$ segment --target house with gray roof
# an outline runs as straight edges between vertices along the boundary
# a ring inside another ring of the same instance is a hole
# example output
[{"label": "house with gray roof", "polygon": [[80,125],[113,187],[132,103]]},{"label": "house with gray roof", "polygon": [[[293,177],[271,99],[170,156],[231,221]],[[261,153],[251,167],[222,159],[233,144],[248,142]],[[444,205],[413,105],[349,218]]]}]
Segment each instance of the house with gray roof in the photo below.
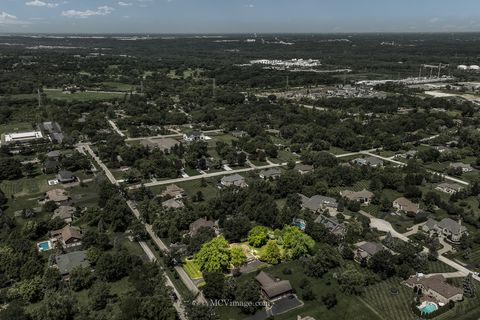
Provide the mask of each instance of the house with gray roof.
[{"label": "house with gray roof", "polygon": [[180,200],[173,198],[172,198],[162,202],[162,207],[170,209],[180,209],[185,207],[184,203]]},{"label": "house with gray roof", "polygon": [[57,178],[60,183],[70,183],[76,181],[76,178],[71,171],[65,170],[60,170],[57,175]]},{"label": "house with gray roof", "polygon": [[342,197],[347,199],[347,200],[360,202],[363,205],[369,205],[374,195],[373,193],[365,189],[362,190],[357,192],[356,191],[346,190],[339,192]]},{"label": "house with gray roof", "polygon": [[461,224],[461,220],[457,222],[450,218],[444,218],[439,222],[432,219],[428,219],[422,226],[422,230],[430,234],[436,234],[444,237],[452,242],[456,243],[460,241],[461,237],[465,234],[467,234],[467,228]]},{"label": "house with gray roof", "polygon": [[314,212],[318,212],[320,211],[327,210],[332,213],[337,213],[338,203],[335,198],[328,197],[320,195],[316,195],[310,198],[303,195],[299,193],[302,203],[302,208],[310,210]]},{"label": "house with gray roof", "polygon": [[462,171],[462,173],[466,173],[471,172],[474,170],[472,166],[470,164],[460,163],[462,162],[459,162],[455,163],[451,163],[449,167],[454,169],[458,169]]},{"label": "house with gray roof", "polygon": [[445,193],[452,194],[458,193],[464,189],[464,187],[460,185],[455,183],[451,183],[445,182],[446,183],[441,183],[436,186],[435,189]]},{"label": "house with gray roof", "polygon": [[339,221],[333,217],[329,217],[323,214],[320,214],[315,220],[314,222],[317,223],[323,224],[331,233],[335,235],[343,238],[346,235],[347,231],[345,224],[337,222]]},{"label": "house with gray roof", "polygon": [[364,243],[358,246],[354,257],[355,261],[360,262],[365,259],[368,261],[371,257],[381,251],[385,250],[385,248],[381,243],[373,242],[364,242]]},{"label": "house with gray roof", "polygon": [[260,171],[259,176],[261,178],[266,180],[269,179],[275,179],[279,178],[282,172],[277,168],[271,168],[269,169]]},{"label": "house with gray roof", "polygon": [[191,236],[192,236],[196,235],[201,228],[213,228],[215,224],[215,222],[210,220],[208,220],[205,218],[200,218],[190,224],[189,227],[189,231]]},{"label": "house with gray roof", "polygon": [[54,210],[54,215],[53,213],[52,219],[59,218],[63,220],[67,223],[71,223],[73,219],[73,215],[75,214],[77,209],[75,207],[69,206],[59,206],[58,208]]},{"label": "house with gray roof", "polygon": [[225,176],[222,178],[220,182],[222,186],[227,187],[235,186],[236,187],[244,188],[248,186],[248,184],[246,182],[244,177],[238,174],[232,174],[234,175]]},{"label": "house with gray roof", "polygon": [[76,251],[65,254],[55,256],[55,264],[59,271],[61,275],[65,277],[69,275],[71,271],[78,267],[82,267],[87,268],[91,266],[86,256],[86,251]]},{"label": "house with gray roof", "polygon": [[373,156],[368,156],[370,157],[362,158],[357,158],[351,161],[353,162],[351,163],[362,166],[379,167],[382,167],[384,163],[383,160]]},{"label": "house with gray roof", "polygon": [[303,175],[314,171],[314,167],[312,165],[304,164],[297,164],[294,168],[294,170],[298,172]]}]

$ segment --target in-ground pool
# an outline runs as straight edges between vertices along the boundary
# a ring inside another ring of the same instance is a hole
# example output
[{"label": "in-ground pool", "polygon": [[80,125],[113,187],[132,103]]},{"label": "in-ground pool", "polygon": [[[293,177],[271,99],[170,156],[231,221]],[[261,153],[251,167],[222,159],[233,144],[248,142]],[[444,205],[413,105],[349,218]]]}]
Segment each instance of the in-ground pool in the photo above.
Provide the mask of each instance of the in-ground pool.
[{"label": "in-ground pool", "polygon": [[438,308],[438,307],[435,303],[431,302],[424,302],[420,307],[419,305],[419,310],[420,310],[422,314],[429,314],[437,310]]},{"label": "in-ground pool", "polygon": [[50,242],[51,241],[44,241],[37,244],[37,245],[40,252],[47,251],[51,249]]}]

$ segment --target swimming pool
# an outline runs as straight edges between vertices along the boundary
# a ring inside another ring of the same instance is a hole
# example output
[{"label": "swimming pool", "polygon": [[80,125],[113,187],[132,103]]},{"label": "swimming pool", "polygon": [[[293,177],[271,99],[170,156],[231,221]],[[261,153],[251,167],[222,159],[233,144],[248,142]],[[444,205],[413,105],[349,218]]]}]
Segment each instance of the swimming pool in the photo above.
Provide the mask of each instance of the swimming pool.
[{"label": "swimming pool", "polygon": [[44,241],[42,242],[41,242],[37,244],[38,248],[38,249],[40,252],[47,251],[51,249],[50,241]]},{"label": "swimming pool", "polygon": [[419,310],[420,310],[422,314],[429,314],[437,310],[438,308],[438,307],[435,303],[431,302],[424,302],[420,307],[419,305]]}]

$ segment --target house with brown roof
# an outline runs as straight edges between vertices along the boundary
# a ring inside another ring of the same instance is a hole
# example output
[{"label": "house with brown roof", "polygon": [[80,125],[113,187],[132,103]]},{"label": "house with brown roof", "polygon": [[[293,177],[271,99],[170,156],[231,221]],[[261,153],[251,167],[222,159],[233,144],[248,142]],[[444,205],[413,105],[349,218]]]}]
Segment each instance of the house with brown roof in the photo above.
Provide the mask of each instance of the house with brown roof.
[{"label": "house with brown roof", "polygon": [[404,281],[405,285],[411,288],[421,289],[422,294],[431,298],[435,299],[439,302],[446,304],[450,301],[459,301],[463,300],[463,289],[453,286],[447,283],[445,278],[441,275],[434,275],[429,277],[421,275],[415,275]]},{"label": "house with brown roof", "polygon": [[261,271],[255,278],[261,286],[262,294],[269,300],[273,300],[284,296],[288,294],[292,293],[293,289],[289,281],[287,280],[274,279],[274,278],[265,272]]},{"label": "house with brown roof", "polygon": [[53,189],[46,192],[45,201],[52,201],[57,203],[61,203],[69,200],[68,192],[66,190],[62,189]]},{"label": "house with brown roof", "polygon": [[73,251],[81,247],[81,240],[83,236],[80,228],[67,225],[61,229],[52,231],[51,230],[50,235],[53,239],[52,240],[58,244],[60,244],[65,250]]},{"label": "house with brown roof", "polygon": [[54,210],[54,215],[53,213],[52,219],[59,218],[63,220],[67,223],[71,223],[74,215],[76,211],[76,208],[71,206],[61,206]]},{"label": "house with brown roof", "polygon": [[401,212],[407,214],[411,213],[416,214],[420,211],[420,209],[419,204],[414,203],[408,199],[404,197],[400,197],[393,201],[393,207],[398,211],[396,212]]},{"label": "house with brown roof", "polygon": [[213,228],[213,227],[215,224],[215,222],[210,220],[208,220],[205,218],[200,218],[190,224],[189,229],[191,237],[192,236],[196,235],[201,228]]},{"label": "house with brown roof", "polygon": [[314,167],[312,165],[302,164],[297,164],[294,168],[294,170],[298,172],[303,175],[314,171]]},{"label": "house with brown roof", "polygon": [[373,193],[365,189],[361,190],[363,191],[354,192],[356,191],[347,190],[341,191],[340,194],[343,198],[347,199],[347,200],[360,202],[363,205],[369,205],[374,195]]},{"label": "house with brown roof", "polygon": [[170,185],[168,185],[164,191],[161,194],[162,197],[168,197],[176,199],[180,199],[185,197],[186,195],[186,193],[184,189],[174,184]]},{"label": "house with brown roof", "polygon": [[170,209],[180,209],[185,207],[184,203],[180,200],[174,199],[169,199],[163,202],[162,203],[162,207]]}]

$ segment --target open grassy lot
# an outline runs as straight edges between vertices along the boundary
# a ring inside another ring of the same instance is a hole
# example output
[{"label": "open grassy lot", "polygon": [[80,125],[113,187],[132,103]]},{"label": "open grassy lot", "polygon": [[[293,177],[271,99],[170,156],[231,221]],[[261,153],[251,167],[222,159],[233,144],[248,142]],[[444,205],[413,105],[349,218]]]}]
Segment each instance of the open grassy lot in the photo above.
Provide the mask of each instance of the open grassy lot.
[{"label": "open grassy lot", "polygon": [[102,84],[107,91],[118,91],[127,92],[135,89],[135,86],[128,84],[117,82],[103,82]]},{"label": "open grassy lot", "polygon": [[191,279],[197,279],[202,278],[202,273],[199,268],[197,264],[192,260],[185,260],[183,266],[184,269]]},{"label": "open grassy lot", "polygon": [[2,134],[16,132],[28,131],[33,130],[31,123],[23,122],[18,123],[4,124],[0,125],[0,134]]},{"label": "open grassy lot", "polygon": [[432,261],[428,260],[428,263],[429,273],[441,273],[456,272],[457,270],[446,264],[438,260],[436,261]]},{"label": "open grassy lot", "polygon": [[0,187],[7,197],[11,197],[12,195],[16,197],[20,197],[28,195],[33,197],[40,194],[52,189],[58,188],[58,186],[48,186],[48,180],[54,179],[56,175],[39,175],[35,177],[26,177],[16,180],[5,180],[0,183]]},{"label": "open grassy lot", "polygon": [[[410,304],[414,296],[413,291],[405,286],[400,284],[401,279],[397,278],[392,278],[367,287],[363,299],[379,313],[381,314],[383,319],[396,320],[412,320],[417,318],[410,310]],[[396,288],[399,292],[396,296],[390,293],[390,288]]]}]

